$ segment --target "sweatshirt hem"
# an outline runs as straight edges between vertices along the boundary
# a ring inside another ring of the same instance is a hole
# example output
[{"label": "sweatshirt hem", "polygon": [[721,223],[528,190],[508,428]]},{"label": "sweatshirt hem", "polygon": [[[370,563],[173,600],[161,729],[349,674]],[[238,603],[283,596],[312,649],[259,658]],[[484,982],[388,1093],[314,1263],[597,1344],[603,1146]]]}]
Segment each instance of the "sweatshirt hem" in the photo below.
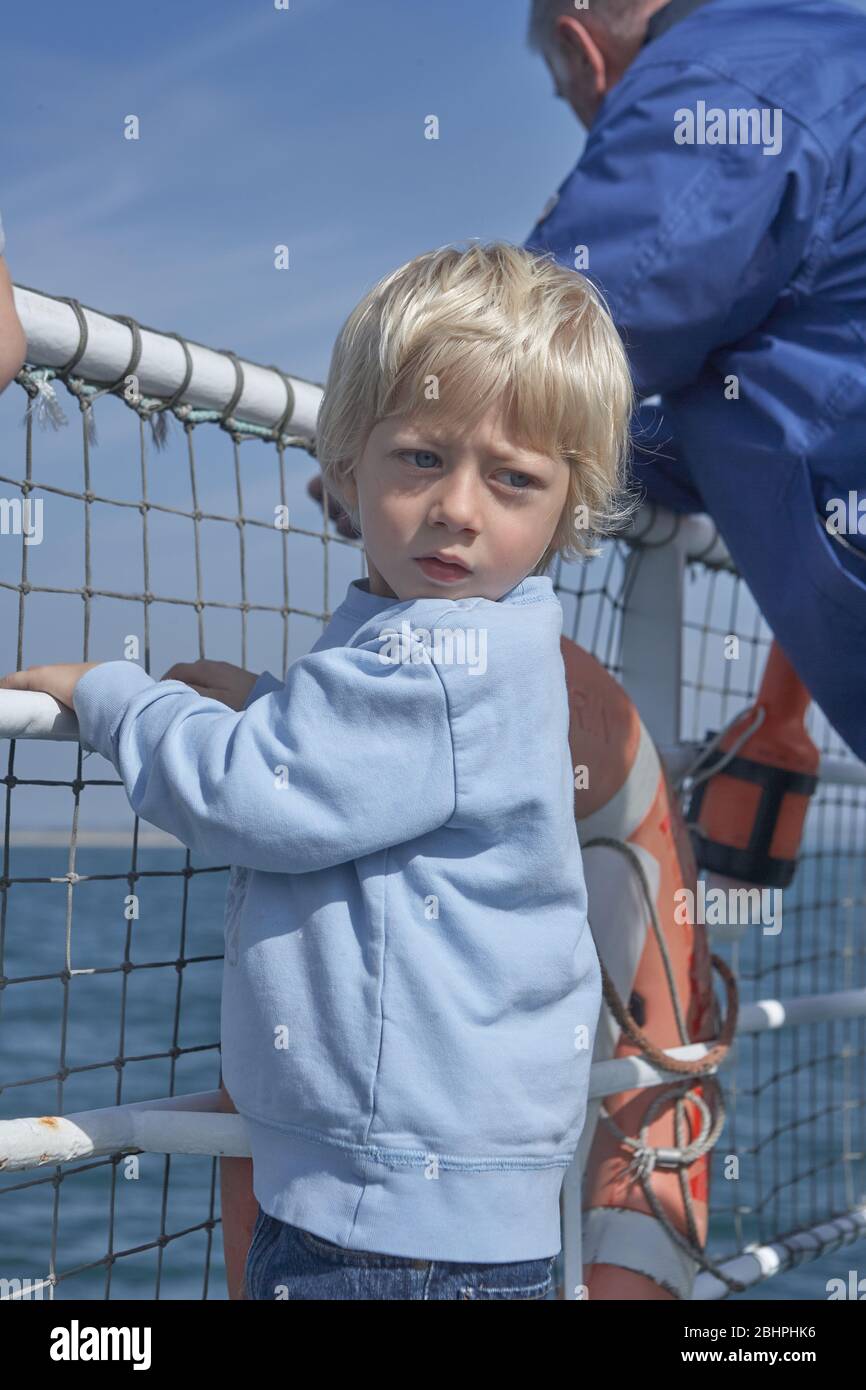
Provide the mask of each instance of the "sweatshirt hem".
[{"label": "sweatshirt hem", "polygon": [[260,1206],[269,1215],[346,1248],[421,1259],[466,1262],[513,1262],[553,1256],[561,1249],[559,1202],[560,1189],[572,1156],[552,1156],[541,1159],[452,1158],[434,1153],[360,1145],[338,1145],[324,1136],[318,1139],[272,1127],[245,1116],[253,1163],[253,1189]]}]

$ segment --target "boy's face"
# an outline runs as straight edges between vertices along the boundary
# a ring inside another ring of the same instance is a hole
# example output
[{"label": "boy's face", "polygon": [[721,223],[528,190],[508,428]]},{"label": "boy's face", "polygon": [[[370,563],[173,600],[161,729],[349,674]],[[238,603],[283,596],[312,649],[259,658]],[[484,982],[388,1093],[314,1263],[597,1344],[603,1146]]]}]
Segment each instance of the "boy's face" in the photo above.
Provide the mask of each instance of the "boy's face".
[{"label": "boy's face", "polygon": [[[564,460],[530,452],[513,445],[503,431],[499,410],[493,407],[472,431],[458,432],[456,427],[443,421],[429,427],[404,415],[391,415],[374,426],[352,476],[344,482],[344,493],[360,515],[372,593],[397,600],[424,597],[499,599],[533,570],[554,534],[567,496],[570,469]],[[451,571],[418,560],[439,552],[462,560],[468,569]]]}]

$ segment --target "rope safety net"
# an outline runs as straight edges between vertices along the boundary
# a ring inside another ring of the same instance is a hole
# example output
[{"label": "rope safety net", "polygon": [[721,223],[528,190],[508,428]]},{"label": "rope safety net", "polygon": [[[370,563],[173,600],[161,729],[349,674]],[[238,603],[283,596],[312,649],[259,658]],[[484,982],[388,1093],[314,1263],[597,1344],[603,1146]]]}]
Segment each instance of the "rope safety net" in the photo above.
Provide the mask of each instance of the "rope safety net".
[{"label": "rope safety net", "polygon": [[[135,659],[157,679],[175,662],[207,657],[280,674],[316,640],[349,581],[366,573],[359,539],[339,532],[306,491],[316,469],[312,432],[289,432],[302,383],[271,367],[286,395],[270,425],[244,416],[245,368],[229,351],[234,386],[219,410],[193,403],[191,340],[168,334],[183,364],[170,393],[147,395],[138,376],[144,327],[124,315],[101,315],[126,331],[126,368],[97,379],[84,370],[96,320],[73,299],[56,299],[74,314],[80,338],[72,354],[28,362],[0,401],[6,448],[0,470],[0,592],[5,670],[58,661]],[[227,865],[206,863],[134,817],[113,768],[75,743],[12,737],[7,744],[0,906],[0,1119],[69,1113],[213,1089],[219,1085],[219,1003]],[[709,1255],[712,1261],[854,1210],[866,1201],[866,1021],[863,1014],[740,1038],[722,1081],[726,1122],[713,1150]],[[24,1226],[32,1271],[68,1298],[209,1296],[218,1212],[218,1160],[205,1154],[103,1156],[0,1175],[0,1249]],[[784,931],[711,942],[736,976],[741,1004],[866,988],[866,940],[861,926],[866,895],[866,786],[854,779],[820,783],[808,815],[802,858],[784,902]],[[682,613],[681,741],[699,744],[739,713],[755,695],[771,637],[745,586],[728,564],[690,563]],[[622,676],[622,623],[630,599],[628,542],[614,539],[585,566],[556,563],[551,574],[564,611],[563,633],[593,653],[614,676]],[[844,766],[856,764],[813,704],[807,725],[821,752]],[[739,638],[738,660],[717,659],[731,633]],[[49,519],[37,544],[33,533],[36,501]],[[740,1180],[727,1181],[725,1164],[738,1157]]]}]

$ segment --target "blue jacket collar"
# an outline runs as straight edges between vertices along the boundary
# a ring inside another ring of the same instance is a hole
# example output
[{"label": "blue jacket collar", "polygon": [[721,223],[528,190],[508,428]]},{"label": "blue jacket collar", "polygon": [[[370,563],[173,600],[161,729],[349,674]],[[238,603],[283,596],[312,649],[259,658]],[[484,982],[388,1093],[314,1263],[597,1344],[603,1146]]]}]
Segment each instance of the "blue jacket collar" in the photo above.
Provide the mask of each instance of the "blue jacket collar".
[{"label": "blue jacket collar", "polygon": [[645,37],[643,41],[642,48],[665,32],[677,22],[685,17],[693,11],[705,5],[710,0],[669,0],[669,2],[651,16],[648,23]]}]

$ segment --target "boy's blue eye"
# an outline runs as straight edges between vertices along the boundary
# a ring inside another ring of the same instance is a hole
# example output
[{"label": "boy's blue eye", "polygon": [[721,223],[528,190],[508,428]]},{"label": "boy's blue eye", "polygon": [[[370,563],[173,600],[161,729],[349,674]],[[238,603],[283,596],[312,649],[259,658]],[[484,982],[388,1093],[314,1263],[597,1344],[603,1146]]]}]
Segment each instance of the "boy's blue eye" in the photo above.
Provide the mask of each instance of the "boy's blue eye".
[{"label": "boy's blue eye", "polygon": [[[439,456],[431,451],[421,450],[404,450],[403,453],[416,459],[421,456],[424,456],[428,459],[439,461]],[[424,467],[424,464],[418,466]]]},{"label": "boy's blue eye", "polygon": [[[423,471],[429,471],[430,463],[418,463],[418,459],[425,459],[432,462],[433,468],[441,461],[440,456],[433,451],[408,449],[397,451],[401,457],[415,460],[417,466]],[[513,491],[525,491],[531,489],[535,484],[531,476],[516,470],[504,470],[505,476],[512,479],[516,478],[525,480],[519,484],[509,483]]]},{"label": "boy's blue eye", "polygon": [[[435,468],[437,463],[442,463],[441,457],[430,449],[398,449],[399,456],[403,459],[411,459],[416,460],[416,467],[421,469],[421,473],[428,473],[431,466]],[[504,468],[505,478],[523,478],[523,482],[509,482],[508,486],[514,492],[528,492],[539,484],[527,473],[518,473],[517,468]],[[417,459],[428,459],[427,463],[418,463]]]}]

